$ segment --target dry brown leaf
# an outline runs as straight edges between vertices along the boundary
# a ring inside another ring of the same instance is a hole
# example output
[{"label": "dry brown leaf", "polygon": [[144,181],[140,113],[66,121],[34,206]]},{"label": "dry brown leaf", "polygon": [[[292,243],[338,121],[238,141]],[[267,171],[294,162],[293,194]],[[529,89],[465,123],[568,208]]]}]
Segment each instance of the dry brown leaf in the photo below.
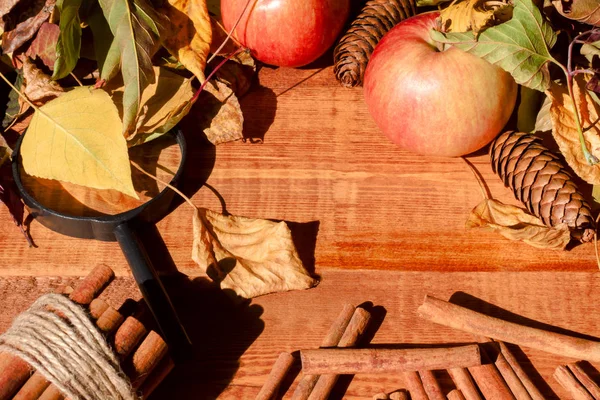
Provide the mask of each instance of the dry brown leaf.
[{"label": "dry brown leaf", "polygon": [[56,48],[60,32],[60,29],[58,25],[44,22],[41,26],[35,38],[24,54],[34,59],[38,56],[46,66],[52,71],[57,57],[56,52]]},{"label": "dry brown leaf", "polygon": [[446,32],[463,32],[472,31],[477,34],[485,28],[510,19],[512,9],[508,4],[492,0],[464,0],[462,1],[454,1],[450,6],[440,11],[441,23],[442,29]]},{"label": "dry brown leaf", "polygon": [[552,3],[562,16],[580,22],[596,26],[600,26],[600,2],[597,0],[552,0]]},{"label": "dry brown leaf", "polygon": [[497,232],[508,239],[518,241],[522,241],[534,247],[555,250],[564,250],[571,239],[570,232],[566,224],[562,224],[552,228],[545,226],[543,222],[538,218],[529,214],[524,210],[516,206],[504,204],[498,201],[491,199],[486,199],[473,209],[466,223],[466,228],[487,228]]},{"label": "dry brown leaf", "polygon": [[199,97],[198,102],[203,111],[198,117],[199,125],[206,135],[209,141],[215,145],[231,141],[239,140],[243,138],[243,116],[239,102],[232,90],[224,83],[217,81],[210,81],[206,85]]},{"label": "dry brown leaf", "polygon": [[[216,71],[215,76],[218,80],[227,84],[234,92],[238,98],[244,95],[250,88],[257,70],[255,61],[252,57],[249,52],[244,51],[236,55],[226,62]],[[217,56],[210,64],[216,68],[223,60],[223,57]]]},{"label": "dry brown leaf", "polygon": [[[40,106],[64,93],[65,90],[55,81],[52,80],[50,76],[46,74],[32,63],[28,57],[24,57],[23,62],[23,82],[21,88],[21,92],[33,103],[38,106]],[[23,100],[19,97],[19,101],[22,106],[21,109],[21,115],[28,107],[23,104]]]},{"label": "dry brown leaf", "polygon": [[[580,178],[593,185],[600,184],[600,164],[589,165],[584,156],[579,141],[574,106],[566,88],[559,85],[553,84],[547,94],[553,100],[550,110],[553,128],[552,134],[568,164]],[[589,151],[593,155],[600,158],[600,140],[599,107],[589,95],[585,89],[585,81],[577,78],[574,87],[574,96],[577,102],[585,140]]]},{"label": "dry brown leaf", "polygon": [[12,53],[32,38],[38,31],[41,26],[50,16],[55,6],[56,0],[37,0],[33,1],[22,1],[13,8],[10,13],[2,18],[5,23],[2,38],[2,51],[5,53]]},{"label": "dry brown leaf", "polygon": [[248,299],[270,293],[312,288],[318,281],[311,277],[302,264],[292,240],[291,231],[285,222],[278,222],[234,216],[227,216],[205,209],[199,209],[194,212],[193,221],[193,243],[192,258],[209,277],[219,284],[220,288],[233,290],[238,296]]},{"label": "dry brown leaf", "polygon": [[168,0],[164,4],[162,10],[172,23],[171,31],[161,35],[165,46],[178,60],[202,82],[204,82],[205,78],[204,72],[212,38],[212,31],[210,19],[206,3],[206,0]]}]

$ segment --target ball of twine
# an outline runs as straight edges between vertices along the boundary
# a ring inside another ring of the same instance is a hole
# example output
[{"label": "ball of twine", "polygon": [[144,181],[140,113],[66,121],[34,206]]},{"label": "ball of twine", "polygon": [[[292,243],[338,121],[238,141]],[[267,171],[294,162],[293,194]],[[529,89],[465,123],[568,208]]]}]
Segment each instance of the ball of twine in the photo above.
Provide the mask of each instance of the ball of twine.
[{"label": "ball of twine", "polygon": [[16,355],[31,365],[53,384],[67,397],[72,399],[99,400],[133,400],[138,398],[132,388],[129,380],[122,370],[115,354],[99,331],[89,318],[85,310],[64,296],[56,294],[48,294],[41,297],[27,310],[15,318],[12,325],[0,338],[0,350]]}]

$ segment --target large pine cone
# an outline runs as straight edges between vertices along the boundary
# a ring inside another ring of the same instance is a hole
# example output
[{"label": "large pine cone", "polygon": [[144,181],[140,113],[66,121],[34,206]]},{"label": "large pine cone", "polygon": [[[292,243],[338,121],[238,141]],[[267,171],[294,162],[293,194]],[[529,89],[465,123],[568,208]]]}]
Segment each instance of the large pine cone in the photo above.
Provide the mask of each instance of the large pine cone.
[{"label": "large pine cone", "polygon": [[369,0],[334,50],[334,72],[338,81],[345,87],[352,87],[362,85],[364,75],[368,62],[375,47],[384,35],[399,22],[416,14],[416,7],[415,0]]},{"label": "large pine cone", "polygon": [[559,157],[543,146],[539,138],[530,134],[510,131],[502,134],[493,142],[490,148],[490,155],[493,171],[498,174],[506,186],[511,188],[516,198],[524,204],[530,213],[540,218],[546,225],[550,227],[565,223],[569,228],[572,237],[586,243],[593,239],[596,225],[589,205],[578,189],[569,172],[561,161]]}]

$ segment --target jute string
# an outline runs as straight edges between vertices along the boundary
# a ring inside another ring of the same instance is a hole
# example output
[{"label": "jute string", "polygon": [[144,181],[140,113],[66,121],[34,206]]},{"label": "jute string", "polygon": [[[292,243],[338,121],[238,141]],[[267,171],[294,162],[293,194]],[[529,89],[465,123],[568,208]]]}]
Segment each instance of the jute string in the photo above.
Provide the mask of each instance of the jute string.
[{"label": "jute string", "polygon": [[58,388],[64,395],[74,400],[133,400],[137,398],[126,375],[122,372],[118,359],[102,335],[89,318],[85,310],[62,295],[48,294],[41,297],[26,311],[17,316],[9,330],[0,336],[0,350],[14,354],[27,362]]}]

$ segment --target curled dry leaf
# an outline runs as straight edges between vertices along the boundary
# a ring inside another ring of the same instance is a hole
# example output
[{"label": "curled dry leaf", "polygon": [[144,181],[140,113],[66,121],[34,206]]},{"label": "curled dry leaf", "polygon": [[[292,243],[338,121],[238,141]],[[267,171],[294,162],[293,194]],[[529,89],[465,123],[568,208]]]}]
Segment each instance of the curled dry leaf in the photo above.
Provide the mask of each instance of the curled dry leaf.
[{"label": "curled dry leaf", "polygon": [[212,31],[210,19],[207,7],[206,0],[167,0],[161,9],[171,22],[171,29],[161,35],[161,39],[168,50],[172,54],[190,71],[203,83],[205,79],[204,72],[212,38]]},{"label": "curled dry leaf", "polygon": [[[129,139],[129,146],[145,143],[160,136],[173,128],[190,110],[194,93],[191,80],[160,67],[153,67],[156,78],[155,82],[147,86],[142,94],[136,134]],[[122,115],[122,101],[124,88],[121,82],[114,82],[105,88],[108,92],[117,106],[120,115]]]},{"label": "curled dry leaf", "polygon": [[237,295],[247,299],[270,293],[311,288],[318,283],[304,268],[293,243],[290,228],[283,222],[275,222],[266,220],[224,215],[204,209],[195,210],[193,218],[193,230],[194,234],[192,258],[209,277],[219,284],[220,288],[233,290]]},{"label": "curled dry leaf", "polygon": [[[218,69],[215,74],[217,80],[227,84],[233,91],[237,97],[241,97],[249,90],[257,70],[255,61],[247,50],[236,55],[229,60]],[[215,67],[224,59],[219,56],[214,59],[210,64]]]},{"label": "curled dry leaf", "polygon": [[198,119],[200,127],[206,135],[209,141],[215,145],[231,141],[239,140],[243,138],[243,116],[239,102],[232,90],[224,83],[217,81],[211,81],[207,83],[199,97],[198,102],[203,111],[200,115]]},{"label": "curled dry leaf", "polygon": [[48,20],[55,6],[56,0],[37,0],[32,2],[28,1],[20,1],[3,20],[10,22],[5,24],[4,31],[2,38],[2,51],[5,53],[12,53],[32,38],[38,31],[43,23]]},{"label": "curled dry leaf", "polygon": [[8,144],[7,143],[5,139],[1,134],[0,136],[0,168],[12,155],[12,150]]},{"label": "curled dry leaf", "polygon": [[498,201],[491,199],[486,199],[473,209],[466,223],[466,228],[486,228],[497,232],[508,239],[518,241],[522,241],[534,247],[555,250],[564,250],[570,241],[570,232],[565,223],[553,228],[545,226],[543,222],[538,218],[529,214],[524,210],[516,206],[504,204]]},{"label": "curled dry leaf", "polygon": [[[566,88],[553,84],[547,93],[552,101],[550,111],[553,128],[552,132],[561,152],[569,165],[578,176],[587,182],[594,185],[600,184],[600,164],[589,165],[583,154],[579,140],[577,126],[575,118],[575,108]],[[577,77],[573,89],[583,129],[583,134],[589,151],[595,156],[600,158],[600,144],[599,105],[595,103],[585,89],[585,82]]]},{"label": "curled dry leaf", "polygon": [[597,0],[552,0],[552,3],[562,16],[580,22],[596,26],[600,26],[600,2]]},{"label": "curled dry leaf", "polygon": [[476,35],[487,27],[495,25],[509,20],[512,15],[512,7],[505,2],[493,0],[463,0],[461,1],[454,1],[450,6],[440,11],[441,23],[442,29],[446,32],[463,32],[472,31]]},{"label": "curled dry leaf", "polygon": [[95,90],[89,87],[77,87],[37,109],[22,142],[21,149],[23,168],[27,174],[37,177],[58,180],[98,189],[114,189],[133,197],[138,198],[133,186],[126,139],[122,136],[122,124],[116,107],[107,93],[102,90]]},{"label": "curled dry leaf", "polygon": [[25,54],[33,59],[37,57],[41,59],[45,66],[52,70],[56,61],[56,48],[60,32],[59,26],[55,24],[44,22],[40,28],[35,38],[27,50]]},{"label": "curled dry leaf", "polygon": [[[64,93],[64,89],[55,81],[32,63],[28,57],[24,57],[23,62],[23,83],[20,91],[34,104],[40,106]],[[23,102],[20,98],[19,102]]]}]

